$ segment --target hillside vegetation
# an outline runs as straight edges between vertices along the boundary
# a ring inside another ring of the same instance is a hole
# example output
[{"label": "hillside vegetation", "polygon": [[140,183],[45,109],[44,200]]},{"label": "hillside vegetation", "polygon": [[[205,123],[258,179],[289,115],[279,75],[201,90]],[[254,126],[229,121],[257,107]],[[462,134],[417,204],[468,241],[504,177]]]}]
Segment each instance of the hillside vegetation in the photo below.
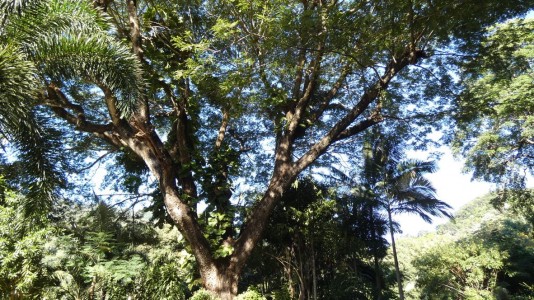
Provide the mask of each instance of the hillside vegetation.
[{"label": "hillside vegetation", "polygon": [[487,195],[474,200],[457,212],[455,219],[439,227],[436,232],[424,234],[418,237],[399,239],[399,257],[404,271],[407,299],[534,299],[534,235],[531,224],[525,218],[506,209],[496,210],[491,204],[492,195]]}]

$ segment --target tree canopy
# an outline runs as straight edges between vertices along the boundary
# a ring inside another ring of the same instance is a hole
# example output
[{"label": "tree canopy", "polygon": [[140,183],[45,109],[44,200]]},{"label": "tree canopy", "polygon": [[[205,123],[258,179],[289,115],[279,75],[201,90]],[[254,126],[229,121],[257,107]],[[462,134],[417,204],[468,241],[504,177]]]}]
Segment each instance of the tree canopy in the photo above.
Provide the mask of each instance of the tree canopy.
[{"label": "tree canopy", "polygon": [[533,154],[534,149],[533,136],[534,82],[533,78],[534,54],[534,18],[510,20],[488,28],[488,33],[481,45],[481,51],[464,65],[465,71],[464,75],[467,88],[458,99],[459,107],[458,122],[459,126],[454,143],[456,149],[467,156],[466,168],[473,172],[473,177],[496,183],[500,192],[494,196],[494,204],[501,206],[506,202],[531,216],[534,206],[531,191],[525,191],[525,184],[528,177],[534,175]]},{"label": "tree canopy", "polygon": [[458,147],[467,152],[469,160],[467,166],[474,171],[474,177],[496,182],[522,184],[526,173],[532,172],[533,127],[532,113],[534,105],[533,85],[534,39],[534,19],[516,19],[488,28],[488,35],[482,44],[483,50],[474,58],[466,63],[465,79],[468,87],[460,99],[460,118],[461,130],[458,134]]}]

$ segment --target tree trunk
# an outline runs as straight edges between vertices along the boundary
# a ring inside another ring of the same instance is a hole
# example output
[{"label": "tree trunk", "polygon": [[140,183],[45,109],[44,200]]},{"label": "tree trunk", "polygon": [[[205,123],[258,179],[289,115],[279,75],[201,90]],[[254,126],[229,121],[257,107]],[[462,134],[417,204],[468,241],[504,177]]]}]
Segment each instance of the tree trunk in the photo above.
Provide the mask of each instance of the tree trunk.
[{"label": "tree trunk", "polygon": [[[358,104],[323,137],[294,163],[292,149],[299,117],[295,117],[286,132],[280,136],[276,149],[274,168],[270,182],[261,200],[255,205],[246,219],[239,236],[235,240],[230,237],[227,241],[234,250],[224,264],[213,256],[212,250],[197,219],[196,211],[190,207],[188,197],[196,198],[196,189],[192,179],[187,183],[178,175],[173,158],[150,124],[147,116],[143,117],[143,109],[139,122],[127,123],[119,115],[115,99],[109,88],[105,89],[106,103],[110,112],[116,135],[110,134],[106,135],[107,140],[120,147],[127,146],[139,156],[158,180],[167,211],[190,246],[198,265],[203,283],[206,289],[215,293],[225,300],[232,299],[237,293],[237,284],[240,273],[267,225],[269,217],[275,206],[296,176],[316,160],[333,143],[362,131],[380,121],[368,120],[348,128],[357,117],[361,115],[378,96],[380,91],[386,88],[389,82],[398,71],[409,64],[405,58],[396,63],[392,62],[387,71],[376,84],[363,94]],[[184,151],[189,148],[184,144],[186,137],[180,134],[176,145]],[[190,162],[190,157],[179,157],[180,164],[185,165]],[[302,283],[302,288],[308,290],[308,296],[311,296],[307,281]],[[301,115],[302,107],[296,110],[296,115]],[[180,192],[178,184],[185,195]]]},{"label": "tree trunk", "polygon": [[296,244],[297,254],[296,258],[298,262],[298,269],[297,271],[299,275],[300,282],[299,287],[299,298],[297,299],[302,300],[309,299],[309,291],[307,283],[308,282],[304,264],[303,261],[303,256],[301,250],[300,244],[297,239],[297,246]]},{"label": "tree trunk", "polygon": [[375,222],[373,206],[369,206],[369,214],[371,222],[372,232],[371,230],[372,240],[372,244],[373,246],[372,253],[374,261],[375,277],[375,300],[382,300],[382,280],[381,271],[379,263],[378,252],[377,230]]},{"label": "tree trunk", "polygon": [[238,291],[238,287],[239,273],[235,271],[232,267],[227,268],[223,267],[214,267],[210,270],[201,271],[201,275],[203,283],[204,288],[218,296],[222,300],[233,300],[237,295]]},{"label": "tree trunk", "polygon": [[284,264],[283,262],[284,274],[287,276],[288,288],[290,299],[294,299],[296,293],[294,284],[292,276],[292,263],[291,265],[292,257],[292,251],[293,251],[291,247],[287,247],[285,253],[285,258],[286,262]]},{"label": "tree trunk", "polygon": [[[190,246],[199,268],[204,287],[220,296],[224,300],[233,299],[236,294],[239,275],[243,269],[255,246],[260,240],[274,207],[296,177],[319,157],[334,143],[355,135],[380,122],[381,118],[366,119],[354,124],[353,123],[386,88],[395,75],[406,66],[414,62],[406,55],[400,59],[391,61],[388,65],[384,74],[379,80],[362,94],[358,103],[296,161],[293,160],[293,149],[297,130],[308,107],[310,97],[316,83],[314,78],[305,88],[305,92],[291,112],[293,116],[284,131],[277,138],[273,175],[261,200],[256,203],[247,216],[237,237],[232,236],[233,231],[228,231],[228,239],[224,241],[234,248],[233,253],[222,261],[214,257],[212,250],[197,219],[197,212],[190,206],[191,200],[198,197],[192,170],[187,166],[191,164],[191,152],[195,149],[189,142],[185,129],[188,122],[186,105],[178,102],[173,105],[178,114],[175,136],[170,136],[171,151],[166,147],[150,122],[147,97],[143,96],[134,116],[128,120],[123,118],[118,107],[118,101],[110,87],[100,84],[111,120],[111,124],[99,125],[84,124],[83,120],[69,114],[58,99],[46,98],[60,105],[52,106],[54,112],[81,131],[93,133],[119,148],[127,147],[139,156],[158,180],[167,211]],[[142,64],[144,60],[141,34],[137,12],[136,2],[129,0],[127,4],[131,29],[130,36],[134,53]],[[350,70],[346,69],[329,92],[329,100],[333,99]],[[216,147],[220,147],[227,125],[224,121],[220,129]],[[301,278],[302,293],[306,288],[310,297],[309,278]],[[320,67],[321,51],[319,51],[315,64]],[[316,77],[319,71],[318,67],[310,77]],[[57,95],[54,91],[51,90],[50,95]],[[177,139],[172,143],[172,137]],[[171,97],[173,92],[169,89]],[[224,182],[219,182],[222,187]]]},{"label": "tree trunk", "polygon": [[378,300],[382,300],[382,288],[381,271],[379,263],[379,260],[375,252],[373,255],[374,259],[375,277],[375,285],[376,283],[375,292],[375,299]]},{"label": "tree trunk", "polygon": [[399,298],[400,300],[404,300],[404,296],[401,277],[398,260],[397,255],[396,247],[394,237],[393,224],[392,222],[391,209],[388,207],[387,213],[388,212],[389,223],[390,235],[391,235],[392,249],[393,255],[396,274],[396,277],[398,286]]},{"label": "tree trunk", "polygon": [[312,239],[311,246],[311,251],[312,275],[312,279],[313,299],[316,300],[317,300],[317,286],[316,267],[316,263],[314,245],[313,241]]}]

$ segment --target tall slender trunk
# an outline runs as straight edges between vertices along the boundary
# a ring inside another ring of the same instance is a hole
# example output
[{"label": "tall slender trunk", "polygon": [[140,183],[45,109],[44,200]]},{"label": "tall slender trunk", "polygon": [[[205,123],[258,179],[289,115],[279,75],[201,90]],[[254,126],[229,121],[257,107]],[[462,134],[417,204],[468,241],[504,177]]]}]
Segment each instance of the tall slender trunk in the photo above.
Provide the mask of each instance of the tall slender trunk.
[{"label": "tall slender trunk", "polygon": [[298,263],[298,268],[297,273],[298,271],[300,281],[299,288],[299,300],[309,299],[308,279],[307,276],[304,263],[303,260],[304,259],[302,254],[300,241],[297,238],[297,243],[296,247],[297,251],[297,256],[296,256]]},{"label": "tall slender trunk", "polygon": [[376,284],[375,291],[375,299],[378,300],[382,300],[382,288],[381,271],[378,258],[375,250],[375,253],[373,253],[374,260],[375,278],[375,286]]},{"label": "tall slender trunk", "polygon": [[317,284],[316,269],[316,265],[315,252],[313,240],[312,238],[311,246],[311,250],[312,268],[312,279],[313,299],[316,300],[317,300]]},{"label": "tall slender trunk", "polygon": [[401,277],[398,260],[397,255],[396,246],[394,236],[393,224],[392,219],[391,213],[391,209],[388,205],[387,213],[388,211],[389,226],[391,238],[393,255],[396,274],[397,284],[398,284],[399,298],[400,300],[404,300],[404,296]]},{"label": "tall slender trunk", "polygon": [[285,257],[286,263],[283,264],[284,272],[287,277],[288,287],[288,291],[291,299],[294,299],[296,293],[294,284],[291,272],[292,272],[292,267],[291,263],[292,259],[292,253],[293,251],[291,247],[287,247],[285,253]]},{"label": "tall slender trunk", "polygon": [[374,261],[375,281],[375,300],[382,300],[382,283],[381,272],[377,250],[378,245],[375,220],[374,215],[374,211],[373,206],[369,206],[369,212],[370,218],[372,231],[371,231],[373,247],[372,249],[373,253],[372,253]]}]

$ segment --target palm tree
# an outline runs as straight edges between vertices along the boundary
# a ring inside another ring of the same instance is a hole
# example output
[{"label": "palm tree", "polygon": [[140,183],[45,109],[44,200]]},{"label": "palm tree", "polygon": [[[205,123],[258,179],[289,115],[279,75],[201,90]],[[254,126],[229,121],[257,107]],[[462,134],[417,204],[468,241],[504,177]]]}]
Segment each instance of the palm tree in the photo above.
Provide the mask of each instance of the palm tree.
[{"label": "palm tree", "polygon": [[[50,106],[56,114],[83,114],[78,105],[67,100],[55,87],[76,82],[92,83],[117,95],[118,105],[123,114],[128,114],[138,98],[142,84],[140,64],[128,48],[120,44],[111,36],[103,13],[94,9],[89,1],[65,0],[0,0],[0,134],[11,141],[17,148],[21,160],[25,161],[23,178],[32,178],[27,185],[28,194],[38,199],[40,207],[44,200],[52,198],[54,190],[62,181],[61,172],[57,171],[53,159],[54,140],[49,136],[46,127],[36,115],[36,111],[41,103]],[[51,99],[56,99],[57,103],[49,103]]]},{"label": "palm tree", "polygon": [[392,215],[403,213],[414,213],[430,224],[432,216],[440,216],[453,217],[448,210],[452,207],[436,198],[435,189],[430,182],[423,175],[434,172],[436,168],[435,163],[431,161],[409,160],[403,159],[402,154],[391,140],[379,139],[372,149],[367,149],[365,161],[364,175],[368,176],[366,180],[371,184],[376,196],[378,205],[386,211],[388,219],[388,224],[391,237],[392,248],[399,294],[399,298],[403,300],[404,297],[394,235],[395,230]]}]

